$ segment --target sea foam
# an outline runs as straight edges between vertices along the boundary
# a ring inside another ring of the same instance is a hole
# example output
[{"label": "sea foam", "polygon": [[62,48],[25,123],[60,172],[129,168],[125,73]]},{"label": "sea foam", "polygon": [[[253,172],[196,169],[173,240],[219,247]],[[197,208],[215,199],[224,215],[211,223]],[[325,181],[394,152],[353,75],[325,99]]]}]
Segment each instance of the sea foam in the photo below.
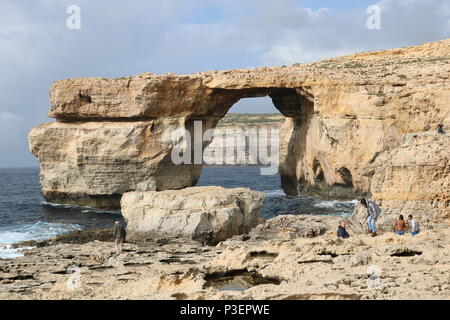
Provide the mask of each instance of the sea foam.
[{"label": "sea foam", "polygon": [[11,244],[24,241],[35,240],[41,240],[53,237],[54,236],[76,230],[81,230],[82,228],[80,225],[76,224],[50,223],[41,221],[31,224],[16,226],[0,227],[0,259],[12,258],[24,255],[23,254],[23,250],[30,249],[29,247],[13,248]]}]

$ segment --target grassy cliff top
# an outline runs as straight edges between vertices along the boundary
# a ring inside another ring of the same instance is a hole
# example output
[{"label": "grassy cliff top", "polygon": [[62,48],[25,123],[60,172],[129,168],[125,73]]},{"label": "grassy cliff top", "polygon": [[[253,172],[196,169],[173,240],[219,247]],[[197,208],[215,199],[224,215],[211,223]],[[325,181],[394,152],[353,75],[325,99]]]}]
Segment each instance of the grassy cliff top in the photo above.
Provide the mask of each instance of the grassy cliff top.
[{"label": "grassy cliff top", "polygon": [[268,113],[260,114],[247,114],[229,113],[219,121],[218,126],[246,125],[281,125],[285,118],[282,114],[272,114]]}]

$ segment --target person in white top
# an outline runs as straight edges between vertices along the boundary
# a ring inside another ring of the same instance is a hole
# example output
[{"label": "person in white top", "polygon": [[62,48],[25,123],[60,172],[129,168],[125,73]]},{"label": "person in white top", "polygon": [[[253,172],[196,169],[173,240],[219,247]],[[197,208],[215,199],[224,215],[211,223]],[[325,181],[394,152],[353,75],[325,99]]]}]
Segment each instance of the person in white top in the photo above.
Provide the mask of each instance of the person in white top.
[{"label": "person in white top", "polygon": [[419,223],[414,219],[412,215],[409,215],[408,218],[411,224],[412,233],[410,234],[415,235],[416,235],[420,232]]}]

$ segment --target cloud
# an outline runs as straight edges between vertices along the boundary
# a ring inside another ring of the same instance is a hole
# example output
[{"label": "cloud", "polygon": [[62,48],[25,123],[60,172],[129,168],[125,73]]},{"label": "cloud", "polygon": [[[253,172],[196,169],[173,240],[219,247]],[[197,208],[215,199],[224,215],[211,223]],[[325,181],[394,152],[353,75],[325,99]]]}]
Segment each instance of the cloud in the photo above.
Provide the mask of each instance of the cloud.
[{"label": "cloud", "polygon": [[26,122],[23,117],[17,114],[8,112],[0,112],[0,161],[1,167],[29,166],[32,162],[32,158],[28,151],[28,143],[23,137],[27,135],[27,129]]},{"label": "cloud", "polygon": [[[15,149],[15,144],[10,142],[16,141],[15,140],[22,135],[24,127],[25,120],[19,115],[14,113],[6,112],[0,112],[0,135],[3,139],[0,142],[0,150],[5,151],[3,150]],[[5,154],[2,155],[5,156]]]},{"label": "cloud", "polygon": [[313,62],[326,59],[332,57],[341,56],[353,53],[360,50],[351,49],[335,50],[325,50],[321,48],[310,48],[312,47],[306,48],[301,45],[291,45],[287,44],[285,45],[277,45],[273,47],[262,55],[261,60],[263,65],[288,65],[299,62]]},{"label": "cloud", "polygon": [[[379,2],[382,12],[382,29],[370,31],[366,26],[368,15],[363,7],[342,10],[326,9],[330,5],[337,6],[334,0],[316,1],[325,8],[315,10],[301,7],[298,0],[217,0],[213,2],[205,0],[135,1],[109,0],[1,0],[0,5],[0,107],[2,129],[0,139],[0,167],[17,159],[25,163],[36,164],[26,149],[28,132],[32,126],[50,121],[46,116],[49,107],[48,90],[52,82],[57,79],[88,76],[113,77],[149,72],[161,73],[166,72],[189,73],[213,69],[223,69],[270,65],[287,65],[298,62],[309,62],[360,51],[374,50],[418,44],[450,37],[450,3],[446,0],[384,0]],[[67,5],[80,5],[82,18],[81,31],[66,29]],[[271,112],[275,110],[271,104],[239,104],[234,111],[251,112],[246,106],[262,112]]]},{"label": "cloud", "polygon": [[[328,9],[312,10],[294,8],[295,4],[289,1],[286,10],[291,12],[289,17],[276,16],[274,24],[266,18],[266,12],[258,12],[252,21],[258,21],[249,27],[256,28],[265,21],[265,25],[261,27],[265,34],[271,36],[271,41],[266,40],[267,46],[260,55],[261,63],[267,65],[291,64],[297,62],[310,62],[360,51],[367,51],[421,44],[428,41],[434,41],[450,37],[449,23],[450,19],[449,2],[444,0],[385,0],[378,3],[381,10],[382,30],[369,30],[366,26],[366,22],[369,16],[364,8],[342,12],[334,12]],[[294,23],[297,18],[298,23]]]}]

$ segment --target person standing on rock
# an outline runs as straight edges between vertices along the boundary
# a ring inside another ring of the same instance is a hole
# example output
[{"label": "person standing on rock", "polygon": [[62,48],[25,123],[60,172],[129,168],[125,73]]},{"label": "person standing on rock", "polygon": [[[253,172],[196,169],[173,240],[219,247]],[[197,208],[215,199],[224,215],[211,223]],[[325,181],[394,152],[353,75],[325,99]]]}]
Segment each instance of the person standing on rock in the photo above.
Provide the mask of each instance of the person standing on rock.
[{"label": "person standing on rock", "polygon": [[418,234],[420,231],[419,223],[414,219],[412,215],[409,215],[408,218],[411,224],[412,233],[411,233],[413,236]]},{"label": "person standing on rock", "polygon": [[363,198],[362,200],[361,198],[361,204],[367,209],[367,213],[364,217],[364,220],[368,219],[367,220],[368,227],[369,231],[369,234],[373,237],[377,236],[377,233],[376,222],[378,218],[381,214],[381,210],[373,201],[369,201],[367,198]]},{"label": "person standing on rock", "polygon": [[121,221],[116,221],[114,227],[113,237],[115,242],[116,253],[119,254],[122,252],[122,245],[124,241],[126,236],[126,232],[125,227],[119,222]]},{"label": "person standing on rock", "polygon": [[446,133],[443,127],[443,124],[438,124],[437,130],[438,134],[446,134]]},{"label": "person standing on rock", "polygon": [[393,227],[394,229],[394,233],[398,235],[404,235],[406,230],[406,223],[404,220],[404,219],[403,215],[400,215],[398,220],[395,221]]},{"label": "person standing on rock", "polygon": [[213,229],[208,229],[205,234],[205,238],[203,244],[203,246],[212,246],[214,234],[212,230]]}]

